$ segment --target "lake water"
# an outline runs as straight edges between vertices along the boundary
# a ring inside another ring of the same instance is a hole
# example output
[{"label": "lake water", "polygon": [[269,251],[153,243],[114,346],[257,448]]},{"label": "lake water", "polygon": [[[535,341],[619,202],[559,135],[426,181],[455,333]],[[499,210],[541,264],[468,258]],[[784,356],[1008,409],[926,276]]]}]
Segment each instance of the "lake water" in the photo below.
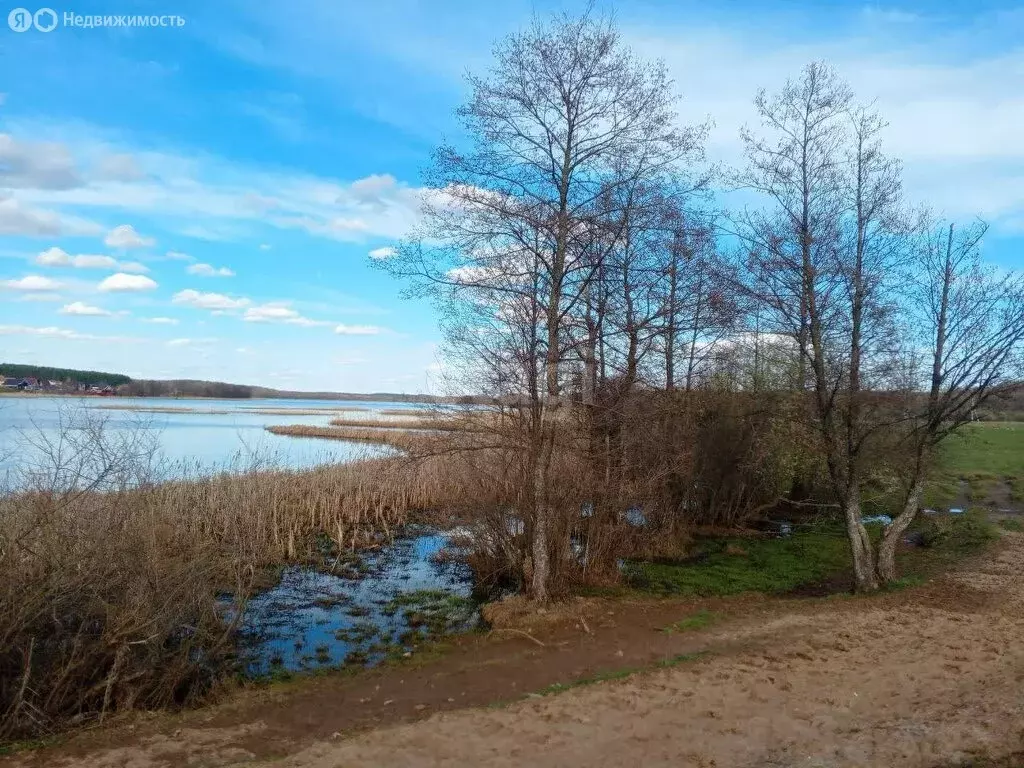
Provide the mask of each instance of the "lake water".
[{"label": "lake water", "polygon": [[[42,454],[53,448],[64,426],[80,427],[103,421],[103,432],[115,439],[142,433],[156,445],[164,472],[173,473],[187,464],[192,472],[211,472],[242,468],[257,462],[279,467],[302,468],[384,453],[389,449],[361,443],[275,435],[264,430],[269,425],[304,424],[326,426],[332,418],[382,418],[380,410],[424,408],[423,404],[313,400],[261,399],[225,400],[173,398],[148,398],[52,397],[36,395],[7,395],[0,397],[0,482],[10,482],[28,466],[40,464]],[[172,412],[152,412],[161,408]],[[143,410],[126,410],[133,406]]]}]

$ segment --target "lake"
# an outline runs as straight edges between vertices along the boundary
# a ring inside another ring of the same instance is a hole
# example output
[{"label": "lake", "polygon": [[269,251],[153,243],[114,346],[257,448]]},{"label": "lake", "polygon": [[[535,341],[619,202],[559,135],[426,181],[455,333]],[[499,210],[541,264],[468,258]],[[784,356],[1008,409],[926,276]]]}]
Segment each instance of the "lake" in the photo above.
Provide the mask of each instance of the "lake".
[{"label": "lake", "polygon": [[326,426],[332,418],[384,418],[382,410],[424,408],[423,404],[409,403],[324,400],[264,399],[232,399],[56,397],[37,395],[5,395],[0,398],[0,482],[11,479],[46,453],[46,444],[53,446],[64,425],[81,426],[103,422],[103,432],[116,438],[140,433],[152,438],[163,461],[162,471],[173,475],[185,471],[206,473],[243,468],[257,461],[277,467],[304,468],[385,453],[387,448],[361,443],[275,435],[264,430],[269,425],[303,424]]}]

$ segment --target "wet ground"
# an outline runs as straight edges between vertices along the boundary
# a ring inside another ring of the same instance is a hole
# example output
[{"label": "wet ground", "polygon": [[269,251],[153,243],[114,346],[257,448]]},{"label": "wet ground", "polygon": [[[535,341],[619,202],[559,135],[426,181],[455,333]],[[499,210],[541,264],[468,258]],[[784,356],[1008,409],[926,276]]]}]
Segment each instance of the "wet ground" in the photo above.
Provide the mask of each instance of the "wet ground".
[{"label": "wet ground", "polygon": [[289,567],[283,571],[279,584],[250,600],[242,624],[243,662],[250,677],[261,677],[283,671],[294,672],[353,665],[371,666],[388,657],[409,652],[426,638],[470,629],[478,619],[476,607],[470,599],[472,574],[464,564],[443,555],[451,543],[446,535],[429,529],[410,529],[393,543],[346,560],[326,558],[321,568]]}]

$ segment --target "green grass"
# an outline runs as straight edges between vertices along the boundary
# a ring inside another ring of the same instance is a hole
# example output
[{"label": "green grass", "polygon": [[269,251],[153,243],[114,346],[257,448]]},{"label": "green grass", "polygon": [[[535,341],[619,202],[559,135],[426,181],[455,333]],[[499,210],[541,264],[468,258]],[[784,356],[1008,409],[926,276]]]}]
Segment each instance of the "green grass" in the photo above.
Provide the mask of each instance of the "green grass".
[{"label": "green grass", "polygon": [[[687,559],[627,562],[624,572],[628,585],[636,590],[653,594],[709,597],[751,592],[783,594],[814,586],[830,591],[842,591],[852,585],[849,546],[844,530],[837,524],[823,524],[796,533],[787,538],[705,540]],[[888,587],[889,591],[914,586],[958,560],[981,551],[1000,534],[981,510],[971,510],[964,514],[922,517],[909,530],[922,533],[926,545],[901,552],[897,561],[902,577]],[[715,619],[714,614],[703,610],[661,631],[670,632],[704,628]],[[881,526],[871,525],[868,532],[877,539],[881,532]]]},{"label": "green grass", "polygon": [[1024,524],[1020,519],[1012,518],[1006,518],[999,520],[999,526],[1008,531],[1017,532],[1024,532]]},{"label": "green grass", "polygon": [[996,488],[1002,483],[1008,484],[1012,501],[1024,501],[1024,422],[981,422],[968,425],[946,439],[939,447],[938,463],[925,498],[926,505],[940,507],[952,505],[962,494],[961,483],[966,484],[967,502],[981,503],[989,499]]},{"label": "green grass", "polygon": [[[627,582],[635,588],[657,594],[707,596],[729,595],[745,592],[781,593],[790,591],[800,586],[828,580],[850,569],[849,545],[842,529],[832,526],[803,531],[787,538],[765,539],[718,539],[704,542],[697,554],[684,560],[632,561],[627,563],[625,571]],[[746,554],[729,554],[740,550]]]}]

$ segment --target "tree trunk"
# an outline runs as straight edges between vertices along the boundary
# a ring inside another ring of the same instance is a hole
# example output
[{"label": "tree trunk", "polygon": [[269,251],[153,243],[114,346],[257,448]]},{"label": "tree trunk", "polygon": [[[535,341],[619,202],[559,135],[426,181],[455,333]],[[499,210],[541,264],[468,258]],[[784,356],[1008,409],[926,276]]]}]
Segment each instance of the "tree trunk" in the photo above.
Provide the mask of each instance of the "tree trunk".
[{"label": "tree trunk", "polygon": [[548,486],[546,466],[541,450],[537,449],[534,454],[533,475],[534,486],[533,491],[533,499],[534,515],[531,546],[532,569],[530,590],[532,599],[545,604],[550,598],[549,582],[550,578],[549,543],[550,512],[546,490]]},{"label": "tree trunk", "polygon": [[848,537],[850,542],[855,582],[855,590],[860,593],[872,592],[878,589],[874,559],[874,551],[866,529],[861,521],[860,499],[857,490],[853,489],[844,506]]},{"label": "tree trunk", "polygon": [[895,559],[896,548],[904,533],[916,515],[924,488],[923,482],[919,479],[915,479],[901,512],[886,529],[878,549],[877,572],[879,580],[884,584],[894,582],[897,577]]}]

